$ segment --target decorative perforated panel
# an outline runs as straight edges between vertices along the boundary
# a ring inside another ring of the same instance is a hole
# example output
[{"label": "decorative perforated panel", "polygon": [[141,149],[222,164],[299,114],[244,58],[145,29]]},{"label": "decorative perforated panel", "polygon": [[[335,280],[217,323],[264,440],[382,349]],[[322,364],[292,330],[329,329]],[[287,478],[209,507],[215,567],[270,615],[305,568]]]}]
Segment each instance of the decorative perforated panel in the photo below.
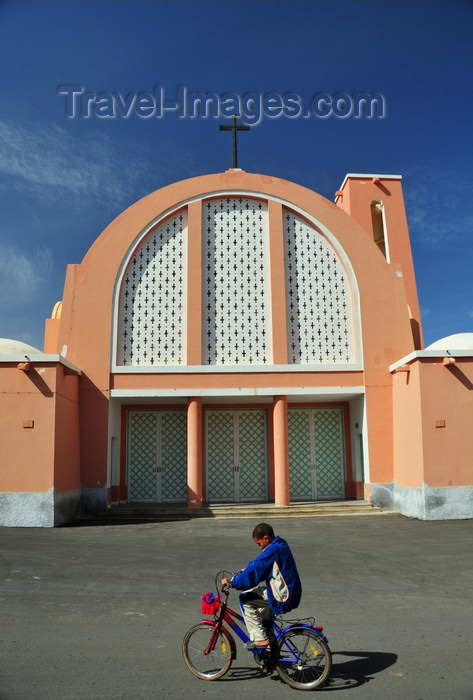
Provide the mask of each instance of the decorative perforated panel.
[{"label": "decorative perforated panel", "polygon": [[187,413],[183,411],[161,411],[160,432],[161,436],[160,447],[160,473],[161,501],[187,501]]},{"label": "decorative perforated panel", "polygon": [[316,454],[317,488],[317,498],[331,498],[344,497],[345,464],[343,436],[343,422],[342,409],[333,409],[315,410],[314,414],[315,428]]},{"label": "decorative perforated panel", "polygon": [[292,499],[301,500],[310,500],[315,499],[315,447],[313,433],[313,423],[310,411],[302,410],[293,410],[288,410],[288,436],[290,480],[290,494]]},{"label": "decorative perforated panel", "polygon": [[266,437],[266,415],[264,411],[239,411],[238,416],[238,459],[239,463],[238,474],[238,492],[240,501],[267,500],[267,460]]},{"label": "decorative perforated panel", "polygon": [[235,464],[236,460],[235,451],[235,414],[229,411],[208,411],[207,416],[207,434],[206,438],[207,448],[207,497],[209,501],[235,501]]},{"label": "decorative perforated panel", "polygon": [[130,412],[128,430],[128,497],[130,501],[156,501],[157,493],[157,482],[156,471],[158,459],[157,451],[158,447],[157,439],[158,433],[156,414],[152,412]]},{"label": "decorative perforated panel", "polygon": [[307,364],[316,363],[341,364],[355,362],[354,328],[350,285],[345,271],[337,254],[326,238],[313,227],[289,209],[284,207],[286,287],[286,294],[288,329],[288,355],[290,364]]},{"label": "decorative perforated panel", "polygon": [[117,364],[131,366],[170,365],[185,364],[186,255],[187,243],[187,214],[183,209],[167,219],[148,234],[136,249],[124,273],[120,296],[117,347]]},{"label": "decorative perforated panel", "polygon": [[203,363],[211,365],[238,365],[265,364],[271,361],[270,326],[267,203],[259,200],[239,197],[228,197],[208,201],[204,206],[203,237],[203,302],[204,332]]}]

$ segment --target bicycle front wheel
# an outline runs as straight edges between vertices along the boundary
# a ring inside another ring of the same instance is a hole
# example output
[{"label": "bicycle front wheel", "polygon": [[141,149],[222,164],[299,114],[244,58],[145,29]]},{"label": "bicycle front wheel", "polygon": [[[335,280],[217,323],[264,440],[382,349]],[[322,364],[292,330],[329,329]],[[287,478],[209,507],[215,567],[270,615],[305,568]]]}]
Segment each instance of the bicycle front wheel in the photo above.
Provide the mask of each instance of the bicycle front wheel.
[{"label": "bicycle front wheel", "polygon": [[[212,625],[199,624],[189,630],[185,636],[182,647],[183,657],[188,668],[198,678],[210,681],[219,679],[228,671],[232,662],[232,647],[228,636],[222,629],[215,633]],[[208,648],[214,634],[216,635],[215,642],[210,650]]]},{"label": "bicycle front wheel", "polygon": [[329,678],[332,662],[331,653],[327,644],[313,629],[293,627],[284,632],[276,647],[276,658],[277,670],[283,681],[292,687],[301,690],[311,690],[322,686]]}]

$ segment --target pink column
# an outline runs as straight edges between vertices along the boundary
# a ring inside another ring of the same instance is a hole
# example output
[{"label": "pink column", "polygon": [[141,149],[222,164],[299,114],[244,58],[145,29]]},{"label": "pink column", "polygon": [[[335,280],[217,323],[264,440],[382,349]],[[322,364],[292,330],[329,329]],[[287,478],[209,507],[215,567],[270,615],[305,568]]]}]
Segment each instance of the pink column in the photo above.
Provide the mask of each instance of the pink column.
[{"label": "pink column", "polygon": [[202,201],[197,201],[189,204],[188,209],[188,257],[189,263],[187,267],[187,342],[186,352],[188,365],[200,365],[202,361]]},{"label": "pink column", "polygon": [[288,431],[287,408],[287,396],[275,396],[273,404],[273,423],[274,445],[274,471],[275,493],[275,505],[290,505],[289,465],[288,450]]},{"label": "pink column", "polygon": [[270,246],[271,274],[272,339],[273,359],[274,364],[288,364],[287,342],[285,267],[283,216],[282,205],[278,202],[269,199],[268,204],[269,227],[270,233],[269,242]]},{"label": "pink column", "polygon": [[188,445],[187,449],[188,459],[188,499],[187,504],[189,508],[195,508],[202,507],[203,501],[203,457],[202,434],[202,399],[193,397],[189,399],[188,403],[187,418],[187,435]]}]

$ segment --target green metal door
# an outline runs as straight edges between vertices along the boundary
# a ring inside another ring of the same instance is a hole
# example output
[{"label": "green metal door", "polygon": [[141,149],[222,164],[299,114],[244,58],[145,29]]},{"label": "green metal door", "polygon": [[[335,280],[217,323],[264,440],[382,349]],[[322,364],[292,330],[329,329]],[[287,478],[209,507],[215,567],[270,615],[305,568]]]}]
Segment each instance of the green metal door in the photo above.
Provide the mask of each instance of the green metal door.
[{"label": "green metal door", "polygon": [[262,410],[227,410],[223,411],[206,411],[206,450],[207,496],[208,502],[246,502],[267,500],[267,445],[266,412]]},{"label": "green metal door", "polygon": [[345,491],[345,461],[343,412],[341,408],[315,408],[313,409],[289,409],[288,415],[290,489],[291,500],[326,500],[343,498]]},{"label": "green metal door", "polygon": [[128,412],[127,466],[128,470],[128,501],[133,502],[187,502],[187,416],[185,411],[168,411],[142,410]]}]

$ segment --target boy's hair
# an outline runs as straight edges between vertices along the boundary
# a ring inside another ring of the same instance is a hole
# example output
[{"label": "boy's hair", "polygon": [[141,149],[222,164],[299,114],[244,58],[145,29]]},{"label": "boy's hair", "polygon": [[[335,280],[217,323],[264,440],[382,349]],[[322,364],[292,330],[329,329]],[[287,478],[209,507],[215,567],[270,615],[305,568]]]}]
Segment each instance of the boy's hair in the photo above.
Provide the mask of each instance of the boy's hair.
[{"label": "boy's hair", "polygon": [[267,537],[271,540],[275,539],[275,535],[272,526],[266,523],[260,523],[255,527],[252,535],[253,539],[261,539],[265,536],[269,536]]}]

